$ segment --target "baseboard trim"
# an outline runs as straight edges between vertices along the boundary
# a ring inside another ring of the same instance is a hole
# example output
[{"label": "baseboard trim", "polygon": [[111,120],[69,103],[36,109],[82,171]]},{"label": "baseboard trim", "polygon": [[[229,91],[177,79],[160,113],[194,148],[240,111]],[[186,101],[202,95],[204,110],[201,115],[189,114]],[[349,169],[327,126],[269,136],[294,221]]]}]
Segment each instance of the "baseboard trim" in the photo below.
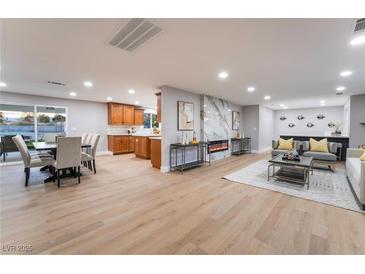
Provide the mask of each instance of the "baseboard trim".
[{"label": "baseboard trim", "polygon": [[112,155],[114,154],[110,151],[97,151],[96,154],[98,156],[108,155]]},{"label": "baseboard trim", "polygon": [[170,167],[168,166],[161,166],[160,169],[161,174],[162,173],[166,173],[170,172]]}]

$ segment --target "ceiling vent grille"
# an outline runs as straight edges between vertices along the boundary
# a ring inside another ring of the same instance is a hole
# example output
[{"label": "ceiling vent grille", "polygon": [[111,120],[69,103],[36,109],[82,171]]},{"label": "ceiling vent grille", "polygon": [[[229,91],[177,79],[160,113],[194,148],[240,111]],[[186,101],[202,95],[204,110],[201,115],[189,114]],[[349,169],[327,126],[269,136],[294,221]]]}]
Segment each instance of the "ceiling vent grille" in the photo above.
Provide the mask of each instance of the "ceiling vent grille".
[{"label": "ceiling vent grille", "polygon": [[132,51],[141,46],[151,39],[156,35],[162,31],[163,29],[150,20],[138,18],[134,18],[128,20],[126,24],[125,24],[117,31],[113,37],[109,42],[110,45],[115,46],[128,51]]},{"label": "ceiling vent grille", "polygon": [[365,31],[365,18],[360,19],[356,20],[355,28],[354,29],[354,33],[362,32]]}]

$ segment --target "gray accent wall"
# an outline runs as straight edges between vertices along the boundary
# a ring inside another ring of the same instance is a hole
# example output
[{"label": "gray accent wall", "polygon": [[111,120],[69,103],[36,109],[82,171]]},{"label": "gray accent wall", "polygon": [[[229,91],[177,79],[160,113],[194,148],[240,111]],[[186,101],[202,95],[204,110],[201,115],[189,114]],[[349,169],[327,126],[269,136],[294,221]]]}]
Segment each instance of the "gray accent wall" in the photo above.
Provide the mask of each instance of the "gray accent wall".
[{"label": "gray accent wall", "polygon": [[365,123],[365,94],[360,94],[362,95],[355,95],[350,97],[350,147],[354,148],[359,146],[365,144],[365,124],[361,124],[361,123]]},{"label": "gray accent wall", "polygon": [[[190,102],[194,104],[194,130],[199,138],[200,130],[200,95],[196,94],[183,90],[167,86],[163,86],[161,89],[161,118],[162,116],[161,127],[162,136],[161,147],[162,151],[161,156],[161,171],[165,172],[169,170],[170,161],[169,156],[170,149],[169,148],[170,144],[178,142],[180,132],[178,132],[177,115],[177,102],[180,101]],[[187,132],[192,135],[192,131]]]},{"label": "gray accent wall", "polygon": [[1,92],[0,94],[2,103],[17,104],[23,104],[55,106],[67,107],[67,122],[68,130],[67,134],[70,136],[80,136],[84,133],[96,133],[101,135],[100,138],[97,150],[99,152],[107,152],[107,105],[104,103],[92,102],[88,101],[63,99],[52,97],[28,95],[24,94],[8,92]]},{"label": "gray accent wall", "polygon": [[258,151],[259,149],[259,105],[253,105],[249,106],[243,106],[242,109],[241,126],[242,124],[243,133],[244,137],[250,137],[251,139],[252,150],[254,151]]},{"label": "gray accent wall", "polygon": [[272,141],[274,137],[274,112],[273,110],[266,107],[260,106],[259,109],[259,149],[258,147],[259,152],[265,151],[269,149],[271,149],[272,143]]}]

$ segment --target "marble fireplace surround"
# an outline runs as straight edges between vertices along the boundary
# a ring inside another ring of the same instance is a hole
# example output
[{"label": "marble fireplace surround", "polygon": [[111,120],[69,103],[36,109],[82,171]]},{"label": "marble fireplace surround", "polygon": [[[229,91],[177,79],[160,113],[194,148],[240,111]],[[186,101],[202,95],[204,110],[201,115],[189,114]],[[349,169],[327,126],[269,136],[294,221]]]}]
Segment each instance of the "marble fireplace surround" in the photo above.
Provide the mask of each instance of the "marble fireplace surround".
[{"label": "marble fireplace surround", "polygon": [[[236,136],[237,131],[232,130],[232,111],[236,111],[240,112],[242,118],[241,106],[232,103],[226,100],[206,95],[201,95],[200,118],[200,139],[206,141],[211,141],[228,140],[229,142],[229,149],[231,145],[230,140],[231,138]],[[215,160],[223,158],[230,156],[230,149],[222,151],[216,152],[211,154],[211,159]],[[242,125],[240,124],[240,131],[242,136]]]}]

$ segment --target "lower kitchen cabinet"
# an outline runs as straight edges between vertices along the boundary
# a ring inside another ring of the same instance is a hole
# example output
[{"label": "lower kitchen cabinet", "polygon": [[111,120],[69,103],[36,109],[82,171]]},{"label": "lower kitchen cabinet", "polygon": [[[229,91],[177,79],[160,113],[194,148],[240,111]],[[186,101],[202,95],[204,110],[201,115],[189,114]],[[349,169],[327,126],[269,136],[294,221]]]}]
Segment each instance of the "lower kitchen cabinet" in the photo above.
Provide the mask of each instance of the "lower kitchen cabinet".
[{"label": "lower kitchen cabinet", "polygon": [[138,157],[146,159],[150,159],[150,141],[149,137],[139,136],[135,136],[135,143],[134,152],[137,158]]},{"label": "lower kitchen cabinet", "polygon": [[131,144],[131,139],[132,141],[134,140],[132,136],[124,135],[108,135],[108,150],[112,152],[114,156],[114,154],[129,153],[134,151],[134,142],[132,146]]}]

